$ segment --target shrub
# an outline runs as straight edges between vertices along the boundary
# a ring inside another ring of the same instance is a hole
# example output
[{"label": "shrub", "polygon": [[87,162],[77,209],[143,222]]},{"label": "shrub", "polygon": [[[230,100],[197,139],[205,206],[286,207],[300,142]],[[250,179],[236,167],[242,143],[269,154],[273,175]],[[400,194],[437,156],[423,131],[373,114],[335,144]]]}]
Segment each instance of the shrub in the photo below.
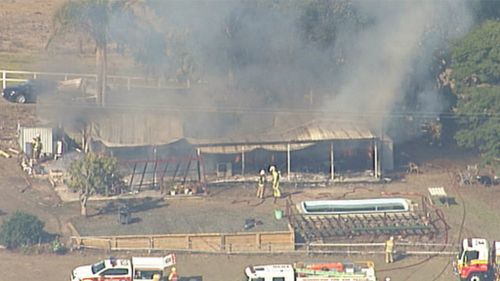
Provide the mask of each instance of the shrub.
[{"label": "shrub", "polygon": [[16,211],[8,220],[3,223],[0,229],[0,243],[10,249],[14,249],[23,246],[29,246],[41,241],[43,234],[44,223],[35,216],[24,212]]}]

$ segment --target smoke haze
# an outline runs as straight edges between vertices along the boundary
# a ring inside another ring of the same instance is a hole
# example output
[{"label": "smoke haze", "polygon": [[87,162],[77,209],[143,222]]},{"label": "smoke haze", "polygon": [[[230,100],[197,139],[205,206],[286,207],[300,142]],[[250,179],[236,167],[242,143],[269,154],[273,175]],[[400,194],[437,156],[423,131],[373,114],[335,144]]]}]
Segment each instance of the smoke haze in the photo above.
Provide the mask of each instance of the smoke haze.
[{"label": "smoke haze", "polygon": [[[392,110],[400,112],[417,110],[428,113],[439,112],[445,108],[437,93],[435,68],[441,51],[447,46],[449,40],[463,35],[472,23],[467,1],[444,0],[440,1],[329,1],[338,10],[349,9],[351,16],[361,18],[363,25],[359,28],[354,20],[343,19],[332,31],[334,37],[333,44],[323,46],[307,41],[309,35],[304,33],[302,22],[307,1],[276,2],[264,1],[173,1],[156,7],[165,26],[186,32],[183,45],[197,63],[196,73],[208,82],[207,87],[233,97],[243,104],[255,106],[292,107],[306,103],[304,97],[312,92],[323,96],[313,109],[323,112],[366,116],[374,128],[378,128],[384,123]],[[404,104],[403,100],[410,94],[415,95],[409,108],[393,108],[399,102]]]},{"label": "smoke haze", "polygon": [[[212,131],[212,135],[218,135],[222,128],[248,126],[244,119],[253,120],[254,129],[263,123],[263,115],[257,110],[250,109],[272,108],[284,112],[307,108],[311,118],[329,116],[340,116],[369,124],[374,129],[386,128],[399,121],[391,118],[392,112],[420,112],[435,116],[446,107],[436,88],[436,76],[446,65],[441,59],[449,41],[465,34],[473,20],[469,9],[470,1],[462,0],[388,1],[350,0],[328,1],[262,1],[258,0],[200,1],[148,1],[142,13],[154,19],[149,31],[143,25],[140,33],[132,33],[126,28],[130,18],[122,15],[111,19],[110,34],[129,41],[147,41],[146,50],[141,50],[141,56],[153,55],[146,72],[166,79],[188,75],[192,82],[204,82],[191,89],[196,98],[190,100],[193,106],[215,108],[226,112],[231,111],[242,118],[230,116],[215,118],[204,113],[188,114],[192,132]],[[162,100],[129,97],[124,96],[116,103],[127,104],[145,109],[163,104],[174,106],[172,96],[166,94]],[[152,40],[157,34],[167,38],[165,42]]]}]

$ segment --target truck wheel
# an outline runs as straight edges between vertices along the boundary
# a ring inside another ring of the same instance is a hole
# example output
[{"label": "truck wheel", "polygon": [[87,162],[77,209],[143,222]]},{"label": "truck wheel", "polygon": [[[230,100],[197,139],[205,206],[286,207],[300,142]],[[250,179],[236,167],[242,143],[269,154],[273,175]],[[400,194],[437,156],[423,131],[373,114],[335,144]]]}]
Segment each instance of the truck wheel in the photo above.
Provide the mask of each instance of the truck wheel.
[{"label": "truck wheel", "polygon": [[22,104],[26,103],[26,97],[22,94],[18,95],[16,98],[16,102]]},{"label": "truck wheel", "polygon": [[481,275],[477,273],[473,273],[469,278],[468,280],[471,281],[482,281],[483,279]]}]

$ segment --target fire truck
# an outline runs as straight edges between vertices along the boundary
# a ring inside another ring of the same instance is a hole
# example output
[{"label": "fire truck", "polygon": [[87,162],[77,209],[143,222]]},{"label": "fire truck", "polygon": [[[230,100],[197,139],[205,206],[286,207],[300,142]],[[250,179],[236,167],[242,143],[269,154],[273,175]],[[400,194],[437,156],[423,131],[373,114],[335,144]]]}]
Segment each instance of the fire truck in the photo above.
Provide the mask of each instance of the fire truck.
[{"label": "fire truck", "polygon": [[250,281],[274,281],[278,280],[283,281],[376,281],[375,271],[373,262],[360,262],[352,263],[314,263],[306,264],[302,263],[290,264],[263,265],[257,266],[250,266],[245,269],[245,280]]},{"label": "fire truck", "polygon": [[175,265],[175,254],[170,254],[164,257],[133,257],[129,259],[117,259],[112,257],[108,259],[102,260],[94,264],[90,265],[79,266],[72,271],[70,279],[72,281],[115,281],[158,280],[162,280],[164,271],[168,267]]},{"label": "fire truck", "polygon": [[462,242],[458,256],[454,264],[454,271],[462,281],[500,281],[500,242],[493,242],[491,249],[487,239],[477,238],[465,238]]}]

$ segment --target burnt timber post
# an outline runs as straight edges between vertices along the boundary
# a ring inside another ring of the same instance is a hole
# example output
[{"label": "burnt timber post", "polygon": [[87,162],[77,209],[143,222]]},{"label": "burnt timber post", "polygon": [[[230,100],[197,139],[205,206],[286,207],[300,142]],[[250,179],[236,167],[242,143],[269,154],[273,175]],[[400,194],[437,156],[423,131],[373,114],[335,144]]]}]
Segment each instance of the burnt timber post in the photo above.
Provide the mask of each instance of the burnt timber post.
[{"label": "burnt timber post", "polygon": [[290,147],[290,143],[287,143],[287,179],[290,180],[291,164],[291,156]]},{"label": "burnt timber post", "polygon": [[373,146],[374,156],[373,154],[374,162],[374,176],[376,179],[380,178],[380,165],[378,149],[378,143],[376,138],[373,138]]},{"label": "burnt timber post", "polygon": [[330,164],[331,168],[330,173],[332,182],[334,179],[335,174],[334,163],[334,155],[333,144],[333,140],[330,145]]},{"label": "burnt timber post", "polygon": [[245,150],[243,146],[241,154],[241,162],[242,176],[246,175],[245,174]]},{"label": "burnt timber post", "polygon": [[200,148],[198,148],[196,149],[197,161],[197,168],[198,178],[199,182],[202,182],[202,178],[201,165],[201,152]]}]

